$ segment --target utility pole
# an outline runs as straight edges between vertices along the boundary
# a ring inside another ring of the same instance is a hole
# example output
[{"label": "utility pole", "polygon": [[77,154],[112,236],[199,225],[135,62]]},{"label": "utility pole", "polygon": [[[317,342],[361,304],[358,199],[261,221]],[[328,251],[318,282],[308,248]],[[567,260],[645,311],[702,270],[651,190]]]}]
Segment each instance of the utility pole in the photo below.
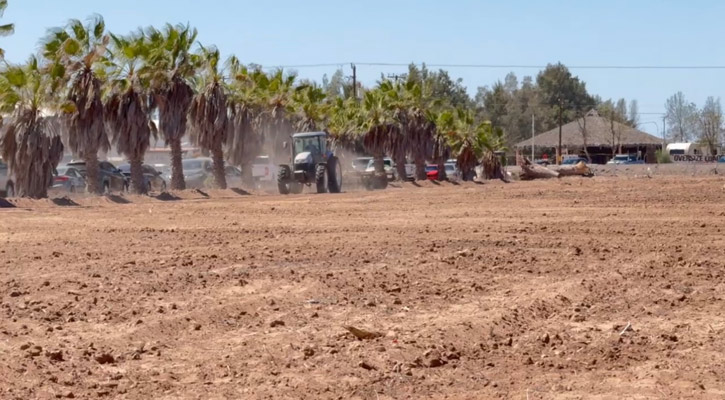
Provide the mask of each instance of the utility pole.
[{"label": "utility pole", "polygon": [[562,153],[562,115],[563,103],[562,99],[559,99],[559,133],[558,142],[557,159],[556,161],[557,165],[561,165]]},{"label": "utility pole", "polygon": [[662,132],[663,140],[663,145],[666,144],[666,116],[663,116],[663,134]]},{"label": "utility pole", "polygon": [[532,114],[532,123],[531,127],[532,131],[532,136],[531,155],[531,162],[535,162],[535,148],[534,150],[535,144],[535,138],[534,140],[535,134],[535,117],[533,113]]},{"label": "utility pole", "polygon": [[351,63],[352,73],[352,86],[353,84],[352,93],[353,97],[356,102],[358,100],[357,93],[357,84],[356,69],[356,65],[353,63]]}]

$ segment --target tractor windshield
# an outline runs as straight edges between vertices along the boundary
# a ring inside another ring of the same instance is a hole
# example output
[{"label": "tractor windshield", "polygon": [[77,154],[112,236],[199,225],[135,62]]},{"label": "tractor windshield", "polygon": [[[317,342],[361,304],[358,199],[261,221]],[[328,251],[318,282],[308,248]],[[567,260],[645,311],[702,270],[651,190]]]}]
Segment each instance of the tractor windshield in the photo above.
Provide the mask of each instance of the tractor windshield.
[{"label": "tractor windshield", "polygon": [[309,152],[314,155],[318,155],[323,153],[323,146],[324,140],[320,136],[316,136],[312,137],[294,138],[295,154],[299,154],[305,152]]}]

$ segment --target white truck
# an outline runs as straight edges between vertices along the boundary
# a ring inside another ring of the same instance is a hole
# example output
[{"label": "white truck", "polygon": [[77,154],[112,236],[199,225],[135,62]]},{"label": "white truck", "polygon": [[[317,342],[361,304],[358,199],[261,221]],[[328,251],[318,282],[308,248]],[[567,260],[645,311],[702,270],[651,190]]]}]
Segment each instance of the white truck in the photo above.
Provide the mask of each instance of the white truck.
[{"label": "white truck", "polygon": [[255,158],[252,165],[252,175],[256,186],[263,186],[270,185],[276,182],[277,177],[278,167],[269,156],[263,155]]}]

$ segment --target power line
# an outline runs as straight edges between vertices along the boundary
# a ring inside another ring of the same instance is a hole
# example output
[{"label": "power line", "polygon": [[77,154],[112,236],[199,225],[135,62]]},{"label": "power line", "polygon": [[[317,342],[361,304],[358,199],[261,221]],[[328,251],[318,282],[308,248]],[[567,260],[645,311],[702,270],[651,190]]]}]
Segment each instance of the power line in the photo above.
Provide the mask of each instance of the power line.
[{"label": "power line", "polygon": [[[486,69],[544,69],[551,65],[500,64],[434,64],[412,63],[395,63],[373,62],[353,62],[354,64],[364,66],[399,67],[408,67],[409,65],[424,66],[435,68],[463,68]],[[565,66],[569,69],[591,69],[614,70],[725,70],[725,65],[574,65],[572,66]],[[278,69],[293,68],[297,69],[306,68],[339,67],[351,63],[346,62],[342,63],[295,64],[287,65],[279,65],[264,67],[266,69]]]}]

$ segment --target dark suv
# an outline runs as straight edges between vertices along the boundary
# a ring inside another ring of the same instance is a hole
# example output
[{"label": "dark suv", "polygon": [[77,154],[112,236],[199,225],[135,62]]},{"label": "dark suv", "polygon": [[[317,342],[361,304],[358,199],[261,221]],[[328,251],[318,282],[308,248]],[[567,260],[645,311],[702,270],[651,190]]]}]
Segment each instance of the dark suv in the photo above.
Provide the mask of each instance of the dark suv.
[{"label": "dark suv", "polygon": [[[112,163],[105,161],[101,161],[99,164],[99,175],[98,177],[100,185],[104,193],[119,192],[123,192],[128,191],[129,182],[123,172],[117,168]],[[76,168],[85,179],[87,177],[85,161],[78,161],[74,160],[67,164],[68,166]]]}]

